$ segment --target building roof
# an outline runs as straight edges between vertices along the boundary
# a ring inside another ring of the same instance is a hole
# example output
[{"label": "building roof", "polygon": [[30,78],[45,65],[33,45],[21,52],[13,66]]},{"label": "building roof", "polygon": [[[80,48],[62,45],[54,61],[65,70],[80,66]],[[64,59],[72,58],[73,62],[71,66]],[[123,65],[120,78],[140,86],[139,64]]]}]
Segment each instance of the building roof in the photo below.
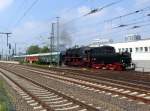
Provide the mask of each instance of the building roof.
[{"label": "building roof", "polygon": [[134,41],[130,41],[118,42],[111,43],[111,44],[122,43],[128,43],[135,42],[139,42],[143,41],[150,40],[150,38],[145,38],[147,39],[143,39]]}]

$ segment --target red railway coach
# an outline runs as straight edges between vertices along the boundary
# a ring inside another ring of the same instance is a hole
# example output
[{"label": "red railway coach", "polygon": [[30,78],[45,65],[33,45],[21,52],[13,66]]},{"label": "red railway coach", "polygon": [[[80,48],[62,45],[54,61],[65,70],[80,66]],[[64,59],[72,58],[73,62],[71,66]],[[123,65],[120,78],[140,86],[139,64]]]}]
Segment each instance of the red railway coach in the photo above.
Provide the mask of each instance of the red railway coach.
[{"label": "red railway coach", "polygon": [[25,61],[32,63],[37,62],[39,61],[39,57],[37,56],[26,56]]}]

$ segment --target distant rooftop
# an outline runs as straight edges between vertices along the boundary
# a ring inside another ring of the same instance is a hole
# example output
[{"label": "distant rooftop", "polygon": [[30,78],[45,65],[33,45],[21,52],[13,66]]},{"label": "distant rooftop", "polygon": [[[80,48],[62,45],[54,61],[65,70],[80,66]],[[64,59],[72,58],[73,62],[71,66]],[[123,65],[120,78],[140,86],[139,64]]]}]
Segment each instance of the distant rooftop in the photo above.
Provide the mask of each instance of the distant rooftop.
[{"label": "distant rooftop", "polygon": [[126,36],[125,39],[126,42],[134,41],[141,40],[141,36],[136,34],[130,34]]},{"label": "distant rooftop", "polygon": [[121,42],[113,42],[113,40],[109,39],[94,39],[90,45],[88,46],[98,46],[110,44],[123,43],[131,42],[135,42],[147,40],[150,40],[150,38],[146,38],[142,39],[140,35],[132,34],[130,34],[125,37],[125,41]]}]

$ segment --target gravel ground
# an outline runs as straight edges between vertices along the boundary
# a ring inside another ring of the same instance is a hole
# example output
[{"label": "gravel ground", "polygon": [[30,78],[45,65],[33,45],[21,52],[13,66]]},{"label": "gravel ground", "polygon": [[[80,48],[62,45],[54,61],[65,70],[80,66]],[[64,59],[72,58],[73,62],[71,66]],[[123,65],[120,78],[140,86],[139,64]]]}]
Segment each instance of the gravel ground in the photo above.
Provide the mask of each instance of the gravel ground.
[{"label": "gravel ground", "polygon": [[51,88],[53,88],[57,90],[58,91],[64,92],[64,94],[68,94],[69,96],[73,96],[74,98],[78,98],[79,100],[84,101],[88,104],[91,104],[97,107],[101,107],[102,110],[117,111],[150,111],[150,107],[144,104],[137,104],[137,102],[133,101],[129,101],[128,99],[124,99],[119,96],[117,97],[112,97],[112,95],[106,95],[109,93],[100,92],[102,91],[95,92],[91,90],[89,90],[75,84],[73,84],[59,80],[54,79],[45,77],[44,76],[40,76],[35,73],[23,70],[23,71],[19,69],[15,69],[15,73],[16,72],[19,74],[21,74],[29,77],[32,78],[37,81]]}]

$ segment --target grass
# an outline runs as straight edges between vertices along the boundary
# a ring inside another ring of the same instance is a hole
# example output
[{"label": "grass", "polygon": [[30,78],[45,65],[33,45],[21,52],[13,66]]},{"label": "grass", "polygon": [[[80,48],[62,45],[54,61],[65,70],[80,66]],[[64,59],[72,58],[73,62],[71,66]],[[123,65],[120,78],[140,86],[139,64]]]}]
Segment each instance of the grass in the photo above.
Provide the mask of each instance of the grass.
[{"label": "grass", "polygon": [[0,102],[0,111],[7,111],[6,105],[7,106],[5,103],[6,102]]},{"label": "grass", "polygon": [[3,83],[3,81],[0,77],[0,111],[14,111],[10,101],[10,99],[7,95],[7,91],[6,93]]}]

